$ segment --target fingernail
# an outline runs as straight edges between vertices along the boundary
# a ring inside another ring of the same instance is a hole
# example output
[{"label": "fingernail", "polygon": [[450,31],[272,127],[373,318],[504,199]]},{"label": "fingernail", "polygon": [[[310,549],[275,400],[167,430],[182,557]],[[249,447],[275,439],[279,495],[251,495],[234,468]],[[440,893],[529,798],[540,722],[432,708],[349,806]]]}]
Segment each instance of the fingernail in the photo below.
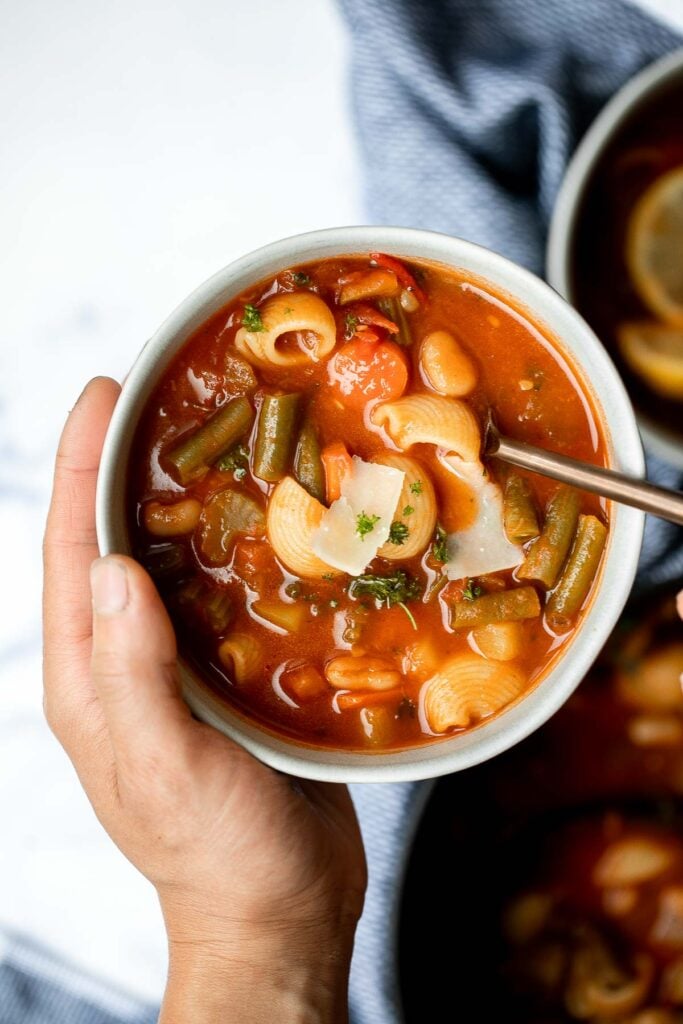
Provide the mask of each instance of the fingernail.
[{"label": "fingernail", "polygon": [[128,601],[128,587],[126,570],[124,565],[116,559],[106,557],[95,560],[92,564],[90,574],[93,610],[99,615],[111,615],[120,613],[126,608]]}]

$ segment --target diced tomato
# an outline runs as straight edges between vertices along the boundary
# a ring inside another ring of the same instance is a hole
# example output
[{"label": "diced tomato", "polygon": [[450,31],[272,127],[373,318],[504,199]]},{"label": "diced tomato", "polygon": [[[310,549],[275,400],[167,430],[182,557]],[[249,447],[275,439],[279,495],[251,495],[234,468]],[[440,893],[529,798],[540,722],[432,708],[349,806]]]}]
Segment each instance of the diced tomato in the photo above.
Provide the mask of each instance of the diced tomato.
[{"label": "diced tomato", "polygon": [[326,485],[326,500],[329,505],[341,496],[342,481],[352,472],[353,465],[351,456],[342,441],[336,442],[322,449],[321,456],[325,473]]},{"label": "diced tomato", "polygon": [[296,701],[304,703],[317,698],[330,689],[321,672],[313,664],[301,664],[285,671],[280,678],[280,683],[285,691]]},{"label": "diced tomato", "polygon": [[272,550],[266,541],[238,540],[236,544],[233,564],[236,572],[242,577],[253,577],[271,569],[273,562]]},{"label": "diced tomato", "polygon": [[406,267],[397,259],[387,254],[379,253],[371,253],[370,258],[380,267],[393,272],[403,287],[411,289],[414,294],[421,304],[425,302],[427,297],[423,290],[418,285],[414,277]]},{"label": "diced tomato", "polygon": [[[347,308],[345,315],[348,323],[348,318],[351,317],[355,318],[359,324],[382,328],[392,334],[399,333],[399,326],[369,303],[365,302],[359,302],[351,305]],[[365,338],[365,332],[360,332],[362,333]]]},{"label": "diced tomato", "polygon": [[408,380],[408,369],[405,357],[398,345],[391,341],[369,342],[360,333],[351,341],[341,347],[328,365],[330,383],[339,391],[346,407],[360,410],[373,399],[390,400],[400,397],[406,388]]}]

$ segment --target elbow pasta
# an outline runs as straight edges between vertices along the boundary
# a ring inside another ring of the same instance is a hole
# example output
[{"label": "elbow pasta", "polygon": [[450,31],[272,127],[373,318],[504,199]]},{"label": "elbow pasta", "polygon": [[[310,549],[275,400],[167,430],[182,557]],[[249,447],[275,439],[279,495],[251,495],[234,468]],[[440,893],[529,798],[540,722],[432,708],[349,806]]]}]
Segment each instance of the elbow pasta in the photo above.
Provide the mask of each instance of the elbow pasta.
[{"label": "elbow pasta", "polygon": [[143,519],[145,527],[152,535],[160,537],[177,536],[192,533],[198,525],[203,506],[197,499],[187,498],[171,504],[166,504],[156,501],[147,502],[143,510]]},{"label": "elbow pasta", "polygon": [[427,681],[423,689],[424,711],[430,727],[435,733],[441,733],[452,727],[465,728],[487,718],[514,700],[523,690],[526,684],[525,674],[518,668],[510,664],[488,661],[474,653],[457,654],[446,660],[439,671]]},{"label": "elbow pasta", "polygon": [[311,538],[320,525],[321,518],[325,510],[323,505],[314,498],[290,476],[286,476],[274,489],[268,504],[266,527],[268,538],[275,554],[288,570],[298,576],[306,578],[320,578],[336,570],[314,554],[311,548]]},{"label": "elbow pasta", "polygon": [[384,427],[394,443],[403,451],[418,443],[431,444],[457,454],[466,462],[476,462],[479,457],[481,442],[479,426],[472,410],[462,401],[434,395],[411,395],[378,405],[370,415],[374,424]]},{"label": "elbow pasta", "polygon": [[[401,494],[398,502],[394,521],[404,524],[409,532],[405,540],[400,546],[389,541],[379,548],[377,555],[391,561],[402,560],[412,557],[423,551],[433,536],[437,518],[437,503],[435,491],[428,473],[424,467],[416,460],[400,453],[387,451],[374,456],[373,461],[398,470],[405,474]],[[406,509],[410,510],[407,515],[403,513]],[[415,493],[414,487],[420,493]]]},{"label": "elbow pasta", "polygon": [[339,690],[358,690],[381,691],[394,689],[402,683],[402,675],[387,658],[363,655],[343,655],[330,660],[325,667],[325,675],[330,685]]},{"label": "elbow pasta", "polygon": [[[264,330],[252,331],[243,326],[236,332],[234,344],[237,350],[251,362],[261,366],[285,367],[320,361],[330,354],[336,343],[336,326],[334,316],[326,303],[315,294],[308,292],[293,292],[278,294],[266,300],[259,309]],[[282,336],[298,331],[302,336],[302,349],[284,351],[278,344]]]},{"label": "elbow pasta", "polygon": [[477,380],[477,372],[472,359],[450,332],[442,330],[432,332],[425,337],[420,348],[419,359],[420,368],[426,381],[435,391],[444,396],[461,397],[470,393],[475,387]]},{"label": "elbow pasta", "polygon": [[262,675],[264,668],[264,659],[261,645],[255,637],[249,634],[241,633],[232,633],[220,645],[218,651],[220,660],[233,679],[236,684],[241,685],[250,683],[258,679]]}]

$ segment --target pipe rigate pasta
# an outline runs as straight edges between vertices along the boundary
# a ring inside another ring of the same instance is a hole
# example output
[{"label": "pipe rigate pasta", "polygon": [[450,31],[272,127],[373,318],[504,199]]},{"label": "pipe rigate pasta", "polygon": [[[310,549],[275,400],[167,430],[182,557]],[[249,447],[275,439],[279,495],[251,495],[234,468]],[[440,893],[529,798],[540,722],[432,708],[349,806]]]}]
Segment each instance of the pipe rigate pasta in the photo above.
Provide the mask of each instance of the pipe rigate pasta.
[{"label": "pipe rigate pasta", "polygon": [[311,537],[318,528],[325,508],[298,483],[291,476],[287,476],[275,487],[268,504],[266,527],[268,538],[275,554],[286,567],[297,576],[313,578],[320,577],[335,571],[311,551]]},{"label": "pipe rigate pasta", "polygon": [[400,523],[403,529],[397,532],[396,540],[402,539],[400,543],[388,541],[379,549],[378,556],[393,561],[404,560],[423,551],[433,536],[437,518],[437,501],[435,491],[428,472],[423,465],[411,457],[398,453],[387,451],[376,455],[372,460],[399,470],[405,474],[402,490],[394,519],[394,523]]},{"label": "pipe rigate pasta", "polygon": [[[320,361],[330,354],[336,343],[336,327],[334,317],[328,305],[316,295],[310,292],[280,293],[266,300],[259,309],[261,330],[251,330],[243,325],[236,333],[234,343],[238,351],[246,358],[257,365],[285,367]],[[282,347],[281,340],[284,334],[300,334],[300,347]]]},{"label": "pipe rigate pasta", "polygon": [[419,443],[431,444],[457,454],[466,462],[475,462],[480,457],[481,435],[477,420],[470,407],[460,400],[433,395],[409,395],[390,402],[380,403],[370,415],[374,424],[384,427],[394,443],[404,451]]},{"label": "pipe rigate pasta", "polygon": [[526,683],[525,673],[510,663],[488,661],[474,653],[462,653],[453,656],[445,661],[440,670],[425,683],[423,691],[424,709],[430,728],[438,734],[454,727],[465,728],[487,718],[514,700],[522,691]]}]

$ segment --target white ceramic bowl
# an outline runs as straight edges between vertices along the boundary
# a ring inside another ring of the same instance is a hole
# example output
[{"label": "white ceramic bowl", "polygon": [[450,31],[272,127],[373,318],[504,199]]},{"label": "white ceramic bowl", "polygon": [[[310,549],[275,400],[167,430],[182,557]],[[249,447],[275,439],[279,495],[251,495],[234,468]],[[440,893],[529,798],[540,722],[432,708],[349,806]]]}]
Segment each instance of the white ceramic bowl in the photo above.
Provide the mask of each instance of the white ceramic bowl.
[{"label": "white ceramic bowl", "polygon": [[[278,241],[242,258],[217,273],[182,302],[143,349],[126,380],[106,438],[99,475],[97,501],[97,531],[101,553],[129,552],[124,503],[127,468],[132,436],[145,403],[159,377],[190,335],[208,318],[254,282],[272,276],[289,266],[330,257],[380,250],[406,257],[433,260],[484,278],[549,329],[583,371],[583,386],[589,390],[605,429],[610,465],[636,475],[644,473],[643,455],[633,412],[618,374],[604,350],[580,316],[541,280],[500,256],[465,241],[435,233],[399,228],[348,227],[325,230]],[[233,738],[273,768],[308,778],[341,782],[378,782],[412,780],[443,775],[481,762],[514,745],[546,721],[569,697],[595,658],[619,616],[633,582],[642,536],[644,515],[630,508],[614,506],[607,550],[598,589],[580,627],[559,662],[529,694],[501,714],[468,733],[399,752],[375,753],[317,748],[276,736],[245,718],[217,698],[187,667],[182,668],[185,697],[197,716]]]},{"label": "white ceramic bowl", "polygon": [[[597,164],[616,134],[639,109],[677,81],[683,82],[683,47],[650,65],[626,83],[609,101],[592,124],[579,145],[568,167],[553,210],[547,248],[546,271],[548,281],[569,303],[574,301],[572,281],[572,258],[578,213],[582,205],[585,192]],[[651,421],[648,417],[639,414],[638,421],[647,446],[656,454],[676,465],[683,467],[683,447],[680,436]]]}]

